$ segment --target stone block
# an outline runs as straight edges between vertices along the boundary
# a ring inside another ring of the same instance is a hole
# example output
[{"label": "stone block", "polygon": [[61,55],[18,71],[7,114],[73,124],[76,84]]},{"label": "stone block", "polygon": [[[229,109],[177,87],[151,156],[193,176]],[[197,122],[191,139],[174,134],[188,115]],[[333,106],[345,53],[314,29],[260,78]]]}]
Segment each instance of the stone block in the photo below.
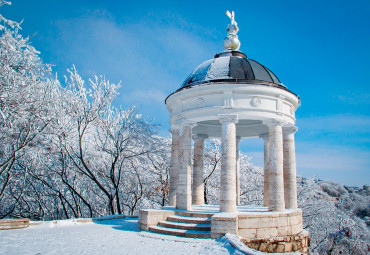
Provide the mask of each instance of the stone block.
[{"label": "stone block", "polygon": [[292,250],[292,243],[290,242],[288,242],[284,244],[285,248],[284,247],[285,251],[286,252],[291,252]]},{"label": "stone block", "polygon": [[283,226],[287,226],[288,224],[288,217],[281,215],[283,216],[278,217],[277,220],[277,227]]},{"label": "stone block", "polygon": [[295,243],[293,243],[292,246],[292,251],[294,252],[298,250],[299,248],[297,244]]},{"label": "stone block", "polygon": [[260,228],[256,230],[258,231],[257,232],[256,237],[259,238],[269,238],[278,236],[278,233],[277,228]]},{"label": "stone block", "polygon": [[244,229],[239,229],[238,231],[238,235],[245,238],[256,238],[257,234],[257,229],[248,229],[242,228]]},{"label": "stone block", "polygon": [[302,216],[300,215],[297,215],[289,217],[288,224],[290,225],[294,225],[301,224],[302,222]]},{"label": "stone block", "polygon": [[0,230],[16,229],[25,228],[29,227],[29,219],[3,219],[1,220],[0,221]]},{"label": "stone block", "polygon": [[300,209],[290,209],[285,211],[288,212],[289,216],[302,216],[302,210]]},{"label": "stone block", "polygon": [[272,253],[276,251],[277,248],[277,244],[275,243],[270,243],[272,244],[268,245],[267,250],[268,253]]},{"label": "stone block", "polygon": [[302,229],[302,224],[296,224],[298,225],[293,225],[291,226],[292,230],[292,235],[295,235],[300,233],[301,231],[302,233],[303,227]]},{"label": "stone block", "polygon": [[278,218],[276,217],[261,217],[260,222],[260,227],[262,228],[266,228],[277,227],[278,225]]},{"label": "stone block", "polygon": [[260,227],[264,228],[273,227],[287,226],[288,224],[288,218],[284,215],[277,217],[261,217],[260,220]]},{"label": "stone block", "polygon": [[285,252],[285,248],[284,244],[278,244],[276,250],[277,253],[284,253]]},{"label": "stone block", "polygon": [[261,243],[257,249],[262,252],[266,252],[268,247],[268,243]]},{"label": "stone block", "polygon": [[213,238],[217,238],[227,233],[236,234],[237,234],[238,230],[238,225],[237,214],[233,213],[218,213],[214,215],[213,215],[211,219],[211,237]]},{"label": "stone block", "polygon": [[149,226],[146,224],[139,223],[138,228],[139,226],[139,229],[146,231],[149,229]]},{"label": "stone block", "polygon": [[306,240],[307,241],[304,237],[301,241],[301,246],[303,247],[307,246]]},{"label": "stone block", "polygon": [[260,225],[260,218],[242,218],[244,219],[239,219],[239,228],[251,229],[258,228]]},{"label": "stone block", "polygon": [[[241,241],[249,247],[252,247],[257,250],[264,252],[272,253],[276,253],[298,252],[306,254],[308,253],[309,241],[309,236],[307,231],[303,230],[297,235],[285,236],[269,237],[271,238],[261,237],[257,236],[257,238],[242,238]],[[267,233],[271,229],[265,229]],[[260,236],[263,236],[261,232],[260,232]],[[257,234],[259,231],[259,229],[257,229]],[[267,236],[266,232],[264,236]]]},{"label": "stone block", "polygon": [[278,236],[284,236],[291,235],[291,226],[279,226],[281,227],[277,227]]},{"label": "stone block", "polygon": [[139,215],[138,224],[140,229],[143,230],[147,230],[151,226],[155,226],[161,221],[166,220],[168,216],[170,216],[175,215],[175,211],[167,210],[161,210],[147,209],[143,209],[139,211]]}]

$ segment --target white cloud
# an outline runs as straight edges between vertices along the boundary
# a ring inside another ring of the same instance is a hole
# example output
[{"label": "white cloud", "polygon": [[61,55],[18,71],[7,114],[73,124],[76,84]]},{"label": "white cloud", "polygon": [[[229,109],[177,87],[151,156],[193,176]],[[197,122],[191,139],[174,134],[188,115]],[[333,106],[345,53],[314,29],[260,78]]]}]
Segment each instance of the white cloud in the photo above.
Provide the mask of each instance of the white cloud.
[{"label": "white cloud", "polygon": [[166,23],[153,21],[152,24],[142,24],[139,20],[132,24],[126,24],[118,23],[109,17],[92,15],[68,20],[60,20],[56,22],[58,33],[54,47],[58,54],[64,60],[59,62],[69,62],[76,65],[82,73],[89,75],[103,72],[109,79],[122,80],[124,86],[137,89],[139,85],[144,90],[151,86],[159,86],[169,94],[178,88],[187,76],[197,65],[213,56],[214,52],[217,48],[213,42],[203,38],[199,35],[189,32],[186,27],[179,26],[176,22],[184,22],[180,20],[173,20]]}]

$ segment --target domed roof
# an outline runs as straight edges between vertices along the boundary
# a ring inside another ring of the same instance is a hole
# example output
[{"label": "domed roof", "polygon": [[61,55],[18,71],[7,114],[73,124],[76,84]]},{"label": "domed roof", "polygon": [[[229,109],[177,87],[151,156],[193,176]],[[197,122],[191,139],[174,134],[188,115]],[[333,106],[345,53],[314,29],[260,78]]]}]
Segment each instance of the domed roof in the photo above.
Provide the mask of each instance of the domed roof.
[{"label": "domed roof", "polygon": [[239,51],[229,50],[218,54],[212,59],[205,61],[192,72],[183,83],[179,90],[205,84],[224,83],[247,84],[264,84],[285,89],[287,88],[282,84],[275,74],[266,67],[256,61],[247,58],[245,54]]}]

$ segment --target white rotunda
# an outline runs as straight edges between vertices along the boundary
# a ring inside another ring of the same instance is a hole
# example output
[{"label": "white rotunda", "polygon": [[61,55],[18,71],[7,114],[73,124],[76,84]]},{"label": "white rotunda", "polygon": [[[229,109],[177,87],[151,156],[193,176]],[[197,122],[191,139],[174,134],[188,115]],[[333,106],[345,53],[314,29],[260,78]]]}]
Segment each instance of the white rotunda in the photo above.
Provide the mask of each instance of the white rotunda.
[{"label": "white rotunda", "polygon": [[[238,162],[239,143],[242,138],[259,137],[264,140],[265,159],[264,186],[264,204],[272,211],[283,211],[287,208],[297,209],[296,175],[294,139],[295,128],[295,112],[299,103],[299,98],[279,81],[275,74],[266,67],[248,57],[239,50],[240,43],[236,34],[238,30],[236,23],[232,15],[232,21],[227,30],[228,34],[224,41],[225,51],[215,55],[213,59],[205,61],[192,72],[179,89],[167,97],[166,105],[170,114],[170,120],[173,143],[172,148],[170,190],[170,204],[179,209],[191,210],[191,203],[198,205],[204,203],[203,192],[203,157],[204,139],[211,137],[221,137],[222,143],[221,183],[220,212],[234,212],[239,201],[240,188]],[[194,155],[193,180],[191,180],[191,151],[192,137],[194,141]]]},{"label": "white rotunda", "polygon": [[[194,212],[204,204],[203,168],[203,152],[205,139],[214,137],[221,138],[222,146],[220,185],[219,213],[212,211],[211,231],[214,238],[229,232],[248,238],[272,238],[284,236],[299,235],[302,231],[302,212],[297,206],[296,168],[294,135],[297,130],[295,126],[295,112],[299,104],[299,97],[284,86],[273,72],[258,62],[249,58],[239,50],[240,44],[237,34],[239,30],[234,18],[234,13],[226,12],[232,21],[227,28],[227,36],[224,41],[225,50],[199,65],[186,79],[181,87],[167,97],[165,101],[170,117],[172,140],[169,201],[172,210]],[[258,137],[264,140],[264,210],[248,210],[240,205],[240,173],[238,160],[240,139]],[[140,212],[140,218],[150,218],[148,213]],[[194,141],[194,162],[191,158],[192,141]],[[141,229],[148,228],[149,223]],[[302,239],[307,238],[306,233]],[[260,224],[267,221],[266,225]]]}]

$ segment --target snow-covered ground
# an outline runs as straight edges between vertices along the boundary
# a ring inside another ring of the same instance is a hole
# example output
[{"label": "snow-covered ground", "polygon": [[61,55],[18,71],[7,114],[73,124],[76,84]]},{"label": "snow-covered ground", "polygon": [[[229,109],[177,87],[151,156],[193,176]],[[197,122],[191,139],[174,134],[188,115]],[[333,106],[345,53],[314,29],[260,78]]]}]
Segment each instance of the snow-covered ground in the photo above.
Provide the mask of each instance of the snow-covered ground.
[{"label": "snow-covered ground", "polygon": [[137,219],[129,218],[125,218],[85,223],[81,223],[70,220],[59,221],[55,224],[54,222],[43,222],[41,225],[31,226],[25,229],[7,230],[0,231],[0,254],[98,254],[214,254],[243,254],[232,247],[225,237],[216,240],[210,239],[183,238],[142,231],[138,229]]}]

